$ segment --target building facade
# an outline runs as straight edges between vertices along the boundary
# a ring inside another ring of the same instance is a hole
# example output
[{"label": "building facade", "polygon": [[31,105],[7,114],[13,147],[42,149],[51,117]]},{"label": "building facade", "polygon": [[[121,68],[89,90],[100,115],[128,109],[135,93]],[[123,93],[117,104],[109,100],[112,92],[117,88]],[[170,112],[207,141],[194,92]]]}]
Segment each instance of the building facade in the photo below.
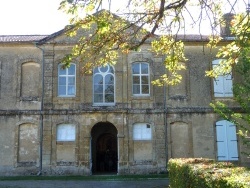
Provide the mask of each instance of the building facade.
[{"label": "building facade", "polygon": [[[41,173],[45,175],[67,175],[71,174],[88,175],[100,173],[134,174],[165,173],[167,163],[170,158],[189,157],[202,157],[225,161],[234,161],[239,164],[248,165],[249,159],[240,153],[246,150],[238,140],[236,127],[215,114],[209,105],[212,101],[223,100],[234,107],[231,85],[238,77],[222,76],[215,80],[205,77],[205,71],[210,69],[221,60],[216,59],[216,51],[205,47],[206,39],[202,41],[199,36],[188,36],[184,39],[185,45],[185,54],[188,60],[185,64],[187,70],[182,72],[183,80],[180,85],[160,87],[150,83],[164,73],[163,57],[150,52],[150,44],[143,45],[140,52],[132,52],[128,54],[120,54],[116,65],[94,68],[92,74],[81,74],[79,62],[72,62],[69,68],[61,69],[62,58],[69,53],[78,38],[67,37],[63,30],[48,36],[0,36],[0,162],[0,175],[29,175]],[[225,45],[226,41],[220,44]]]}]

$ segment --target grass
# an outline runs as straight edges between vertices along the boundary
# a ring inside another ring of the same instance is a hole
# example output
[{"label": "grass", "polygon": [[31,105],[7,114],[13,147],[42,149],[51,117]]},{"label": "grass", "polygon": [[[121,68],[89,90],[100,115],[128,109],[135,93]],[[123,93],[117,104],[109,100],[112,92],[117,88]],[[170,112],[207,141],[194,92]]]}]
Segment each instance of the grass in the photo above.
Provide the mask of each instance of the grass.
[{"label": "grass", "polygon": [[72,180],[77,181],[75,180],[82,181],[126,181],[139,181],[146,180],[159,179],[163,179],[168,178],[168,175],[166,174],[154,174],[150,175],[102,175],[82,176],[4,176],[0,177],[0,181],[9,181],[28,180],[64,180],[68,181]]}]

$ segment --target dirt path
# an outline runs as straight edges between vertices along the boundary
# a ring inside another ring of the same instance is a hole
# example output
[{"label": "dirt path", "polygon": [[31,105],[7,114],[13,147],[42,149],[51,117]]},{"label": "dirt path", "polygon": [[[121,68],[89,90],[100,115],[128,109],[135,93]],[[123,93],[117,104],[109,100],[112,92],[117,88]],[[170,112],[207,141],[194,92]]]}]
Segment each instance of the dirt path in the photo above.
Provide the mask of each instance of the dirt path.
[{"label": "dirt path", "polygon": [[75,181],[69,180],[71,181],[55,180],[34,180],[12,181],[0,181],[0,188],[167,188],[168,186],[169,181],[166,179],[158,179],[156,180],[148,180],[142,181],[144,180],[136,181],[81,181],[79,180]]}]

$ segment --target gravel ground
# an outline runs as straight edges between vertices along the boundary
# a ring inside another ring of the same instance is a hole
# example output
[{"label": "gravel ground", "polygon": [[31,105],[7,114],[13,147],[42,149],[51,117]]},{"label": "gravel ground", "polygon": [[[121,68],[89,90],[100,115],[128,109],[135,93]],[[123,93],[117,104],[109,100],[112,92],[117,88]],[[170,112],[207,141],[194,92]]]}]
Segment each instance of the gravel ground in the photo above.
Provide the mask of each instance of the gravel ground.
[{"label": "gravel ground", "polygon": [[17,180],[11,181],[0,181],[0,188],[167,188],[169,183],[168,179],[155,179],[151,180],[147,180],[143,181],[144,180],[136,181],[84,181],[78,180],[74,181],[70,180],[69,181],[59,180],[27,180],[15,181]]}]

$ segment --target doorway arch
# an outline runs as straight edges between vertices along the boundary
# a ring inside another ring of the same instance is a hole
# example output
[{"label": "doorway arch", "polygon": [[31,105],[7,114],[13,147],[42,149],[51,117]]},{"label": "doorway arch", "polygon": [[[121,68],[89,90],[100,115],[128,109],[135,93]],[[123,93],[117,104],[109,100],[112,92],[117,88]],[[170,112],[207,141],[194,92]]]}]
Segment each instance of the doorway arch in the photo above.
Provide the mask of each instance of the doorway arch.
[{"label": "doorway arch", "polygon": [[109,173],[117,173],[117,161],[118,157],[117,150],[117,130],[115,126],[111,123],[107,122],[100,122],[96,124],[95,124],[91,131],[92,143],[91,141],[92,154],[91,152],[92,162],[92,173],[104,173],[102,174]]}]

